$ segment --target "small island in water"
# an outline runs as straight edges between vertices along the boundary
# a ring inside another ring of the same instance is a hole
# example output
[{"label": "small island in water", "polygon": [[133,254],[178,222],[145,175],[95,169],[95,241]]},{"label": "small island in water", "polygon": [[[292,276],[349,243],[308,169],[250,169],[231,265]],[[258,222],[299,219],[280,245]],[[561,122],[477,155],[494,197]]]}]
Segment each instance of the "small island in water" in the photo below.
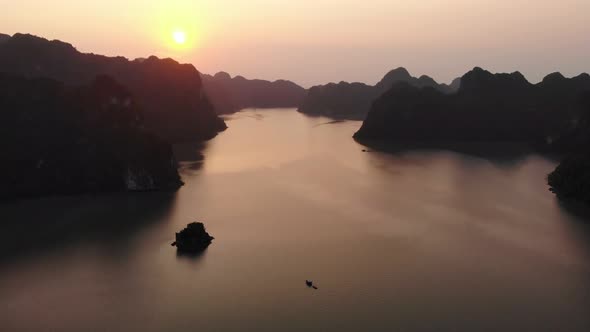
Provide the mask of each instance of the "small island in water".
[{"label": "small island in water", "polygon": [[205,229],[204,224],[200,222],[195,222],[188,224],[186,227],[175,235],[176,240],[171,245],[176,247],[179,253],[198,253],[203,251],[211,244],[214,237],[210,236]]}]

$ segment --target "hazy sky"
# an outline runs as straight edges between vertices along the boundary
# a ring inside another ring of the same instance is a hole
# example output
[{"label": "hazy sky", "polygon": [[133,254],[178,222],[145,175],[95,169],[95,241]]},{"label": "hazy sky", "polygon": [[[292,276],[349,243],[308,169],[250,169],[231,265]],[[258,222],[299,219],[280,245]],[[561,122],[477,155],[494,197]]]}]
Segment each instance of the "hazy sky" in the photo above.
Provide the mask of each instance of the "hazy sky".
[{"label": "hazy sky", "polygon": [[[222,70],[252,78],[276,79],[285,77],[305,86],[339,80],[375,83],[390,69],[403,65],[414,75],[427,74],[440,81],[447,82],[475,66],[480,66],[495,72],[520,70],[532,81],[537,81],[549,72],[560,71],[568,76],[590,71],[590,0],[290,0],[152,0],[102,0],[98,1],[62,0],[0,0],[0,33],[25,32],[70,42],[81,51],[134,58],[150,55],[171,56],[183,62],[193,63],[201,72],[212,73]],[[176,30],[184,30],[188,36],[188,43],[183,47],[174,46],[171,35]]]}]

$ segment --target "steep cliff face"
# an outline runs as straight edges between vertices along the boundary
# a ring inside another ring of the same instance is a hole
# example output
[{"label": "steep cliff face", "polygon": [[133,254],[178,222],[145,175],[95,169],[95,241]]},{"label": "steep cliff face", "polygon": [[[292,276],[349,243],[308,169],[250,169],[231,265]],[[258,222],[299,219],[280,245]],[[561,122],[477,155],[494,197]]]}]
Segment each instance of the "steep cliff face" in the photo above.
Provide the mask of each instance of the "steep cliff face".
[{"label": "steep cliff face", "polygon": [[354,136],[359,139],[385,140],[401,142],[461,142],[484,141],[510,141],[544,145],[551,145],[577,119],[579,112],[577,97],[582,90],[590,89],[590,80],[584,75],[570,79],[559,79],[557,83],[551,76],[537,85],[530,84],[519,72],[509,74],[493,74],[480,68],[476,68],[462,77],[458,93],[446,94],[428,87],[420,88],[406,84],[396,84],[387,92],[376,100],[361,128]]},{"label": "steep cliff face", "polygon": [[245,108],[275,108],[298,107],[306,93],[305,89],[292,82],[284,80],[278,80],[273,82],[262,80],[250,80],[241,76],[231,77],[228,73],[220,72],[213,76],[207,75],[202,75],[205,90],[216,110],[220,114],[225,114],[235,112]]},{"label": "steep cliff face", "polygon": [[50,79],[28,79],[7,74],[0,74],[0,148],[3,152],[0,197],[9,198],[55,194],[74,194],[91,192],[118,191],[166,190],[178,188],[181,184],[171,146],[144,128],[142,112],[128,91],[109,77],[103,76],[96,78],[89,86],[71,87]]},{"label": "steep cliff face", "polygon": [[456,80],[453,85],[439,84],[433,79],[425,75],[418,78],[412,77],[406,69],[400,67],[389,72],[374,86],[367,85],[362,83],[355,83],[341,82],[337,84],[333,83],[325,85],[315,86],[310,89],[299,107],[299,111],[308,115],[323,116],[340,119],[363,120],[370,108],[373,101],[392,87],[392,85],[399,83],[406,83],[412,86],[419,87],[430,87],[444,93],[451,93],[458,87],[459,83]]},{"label": "steep cliff face", "polygon": [[181,64],[171,59],[159,59],[155,57],[130,61],[122,57],[109,57],[92,54],[84,54],[77,51],[72,45],[59,41],[51,41],[30,35],[16,34],[0,44],[0,72],[12,73],[32,77],[43,77],[52,78],[70,85],[89,84],[97,75],[109,75],[128,88],[144,111],[145,125],[161,137],[172,142],[208,139],[213,137],[220,131],[226,128],[225,123],[216,114],[203,89],[200,74],[192,65]]},{"label": "steep cliff face", "polygon": [[[548,183],[552,191],[560,198],[566,200],[570,200],[590,204],[590,92],[585,92],[580,98],[580,103],[582,107],[582,111],[569,128],[552,142],[552,149],[569,154],[563,159],[556,169],[547,176]],[[563,82],[563,79],[556,75],[553,77]],[[565,85],[561,84],[559,86],[563,87]],[[587,79],[583,76],[582,80]]]},{"label": "steep cliff face", "polygon": [[590,204],[590,154],[586,152],[571,155],[562,160],[555,170],[549,174],[547,179],[551,191],[555,193],[560,199],[566,200],[570,200],[586,204]]}]

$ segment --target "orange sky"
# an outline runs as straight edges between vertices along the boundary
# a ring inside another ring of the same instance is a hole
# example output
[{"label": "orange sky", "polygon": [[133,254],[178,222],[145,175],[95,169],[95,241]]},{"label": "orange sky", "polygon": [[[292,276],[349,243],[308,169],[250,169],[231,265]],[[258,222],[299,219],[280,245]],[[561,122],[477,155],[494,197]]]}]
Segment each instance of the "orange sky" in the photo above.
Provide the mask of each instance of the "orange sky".
[{"label": "orange sky", "polygon": [[[133,58],[150,55],[171,56],[185,62],[192,62],[201,72],[212,73],[222,70],[252,78],[276,79],[281,78],[291,79],[305,86],[339,80],[375,83],[387,70],[404,65],[415,75],[428,74],[441,81],[448,81],[475,66],[480,66],[495,71],[521,71],[532,81],[538,81],[544,74],[558,70],[569,76],[590,69],[590,1],[586,0],[367,0],[363,1],[337,0],[231,0],[169,0],[165,1],[127,0],[76,1],[72,0],[23,0],[0,3],[0,33],[28,32],[48,38],[68,41],[82,51]],[[173,44],[172,34],[177,29],[187,33],[187,43],[182,47]]]}]

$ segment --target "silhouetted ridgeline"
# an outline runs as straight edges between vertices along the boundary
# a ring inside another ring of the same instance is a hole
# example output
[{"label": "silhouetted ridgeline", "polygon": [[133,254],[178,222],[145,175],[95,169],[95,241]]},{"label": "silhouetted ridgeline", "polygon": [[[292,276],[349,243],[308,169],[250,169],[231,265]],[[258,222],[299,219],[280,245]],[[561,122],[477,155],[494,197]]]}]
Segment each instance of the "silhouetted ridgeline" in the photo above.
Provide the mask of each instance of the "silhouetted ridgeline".
[{"label": "silhouetted ridgeline", "polygon": [[129,89],[144,111],[146,126],[163,138],[172,142],[208,139],[214,137],[218,132],[226,128],[225,124],[215,113],[203,90],[200,74],[192,65],[178,63],[171,59],[159,59],[155,57],[130,61],[122,57],[109,57],[92,54],[84,54],[77,51],[72,45],[58,41],[51,41],[30,35],[16,34],[0,43],[0,72],[19,74],[28,77],[43,77],[52,78],[70,85],[89,84],[97,75],[109,75]]},{"label": "silhouetted ridgeline", "polygon": [[425,75],[418,78],[412,77],[405,68],[397,68],[386,74],[381,81],[374,86],[367,85],[362,83],[353,83],[341,82],[337,84],[333,83],[310,88],[306,97],[299,108],[300,112],[310,115],[325,116],[338,119],[346,119],[363,120],[370,108],[373,101],[390,88],[394,83],[405,82],[413,86],[420,87],[431,87],[443,93],[450,93],[457,90],[461,82],[457,79],[451,85],[439,84],[431,78]]},{"label": "silhouetted ridgeline", "polygon": [[[560,139],[580,120],[579,94],[585,90],[590,90],[590,75],[583,74],[570,80],[557,73],[547,76],[541,83],[531,84],[518,72],[510,74],[493,74],[478,67],[461,77],[461,85],[457,93],[445,94],[432,88],[420,88],[404,84],[396,84],[375,101],[360,130],[355,134],[355,138],[363,141],[378,140],[400,143],[406,142],[437,145],[447,142],[460,142],[503,141],[542,145],[546,148],[554,150],[566,144]],[[565,148],[561,147],[561,152],[565,152]]]},{"label": "silhouetted ridgeline", "polygon": [[204,74],[201,75],[207,96],[209,97],[216,111],[220,114],[225,114],[235,112],[245,108],[269,108],[296,107],[300,105],[306,93],[305,89],[290,81],[280,80],[272,82],[263,80],[249,80],[241,76],[237,76],[233,78],[228,74],[224,72],[219,72],[213,76]]},{"label": "silhouetted ridgeline", "polygon": [[104,76],[96,78],[89,86],[71,87],[50,79],[28,79],[7,74],[0,74],[0,148],[2,152],[2,171],[0,175],[0,197],[7,198],[53,194],[69,194],[110,191],[164,190],[178,188],[181,184],[170,145],[143,128],[142,117],[138,107],[128,91],[110,78]]}]

